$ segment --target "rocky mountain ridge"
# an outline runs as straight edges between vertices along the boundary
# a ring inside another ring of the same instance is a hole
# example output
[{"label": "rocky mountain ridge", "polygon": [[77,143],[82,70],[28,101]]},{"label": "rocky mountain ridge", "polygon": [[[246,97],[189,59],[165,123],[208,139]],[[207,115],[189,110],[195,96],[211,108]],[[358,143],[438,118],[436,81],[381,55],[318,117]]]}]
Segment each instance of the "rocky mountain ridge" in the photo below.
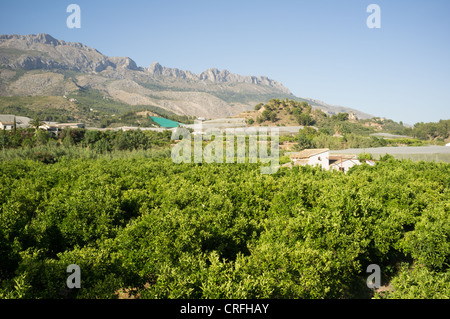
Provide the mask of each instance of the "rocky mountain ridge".
[{"label": "rocky mountain ridge", "polygon": [[30,55],[25,53],[13,55],[9,59],[3,55],[1,61],[2,65],[15,69],[23,69],[27,70],[40,69],[62,69],[80,72],[93,72],[98,73],[104,71],[109,67],[113,69],[125,69],[129,70],[147,72],[152,75],[165,76],[193,80],[208,80],[212,82],[250,83],[251,84],[264,85],[279,89],[285,93],[290,94],[289,90],[280,83],[263,76],[244,76],[232,73],[227,70],[220,71],[215,68],[211,68],[197,75],[189,71],[185,71],[175,68],[170,68],[162,66],[157,62],[151,64],[148,68],[138,67],[132,59],[128,57],[108,57],[104,55],[97,50],[80,43],[67,42],[53,38],[51,35],[42,33],[35,35],[0,35],[0,48],[7,48],[25,51],[34,51],[44,53],[39,55]]},{"label": "rocky mountain ridge", "polygon": [[244,76],[232,73],[227,70],[219,70],[216,68],[211,68],[197,75],[189,71],[185,71],[175,68],[168,68],[161,65],[157,62],[150,64],[147,70],[150,74],[159,75],[192,80],[208,80],[212,82],[219,82],[223,83],[227,82],[236,83],[246,83],[260,85],[265,85],[271,87],[277,88],[281,91],[290,95],[290,91],[280,83],[265,76]]},{"label": "rocky mountain ridge", "polygon": [[[81,90],[94,90],[106,99],[110,99],[130,105],[153,105],[181,115],[192,115],[210,118],[232,116],[248,110],[252,110],[256,104],[267,101],[272,98],[307,100],[313,107],[324,109],[331,112],[335,111],[352,110],[344,107],[335,107],[306,98],[297,98],[282,84],[265,76],[245,76],[214,68],[210,68],[199,74],[163,66],[157,62],[153,63],[147,68],[139,66],[130,57],[108,57],[97,50],[81,43],[69,42],[56,39],[48,34],[41,33],[36,35],[0,35],[0,96],[61,96]],[[362,118],[371,116],[357,111],[357,115]]]}]

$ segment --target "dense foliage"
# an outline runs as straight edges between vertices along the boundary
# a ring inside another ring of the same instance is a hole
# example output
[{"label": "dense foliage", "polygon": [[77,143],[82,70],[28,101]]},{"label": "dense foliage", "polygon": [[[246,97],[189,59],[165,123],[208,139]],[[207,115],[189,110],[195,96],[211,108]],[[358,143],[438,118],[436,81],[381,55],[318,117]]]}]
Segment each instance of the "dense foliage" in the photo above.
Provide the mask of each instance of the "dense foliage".
[{"label": "dense foliage", "polygon": [[404,126],[401,121],[398,123],[392,120],[386,119],[374,118],[369,120],[361,120],[360,122],[364,123],[368,123],[370,122],[381,125],[383,129],[383,131],[395,134],[410,136],[422,140],[430,140],[443,141],[449,138],[450,134],[450,120],[441,120],[438,122],[430,122],[426,123],[422,122],[415,123],[412,127]]},{"label": "dense foliage", "polygon": [[321,129],[317,130],[317,131],[310,127],[306,127],[299,130],[299,134],[280,136],[280,142],[296,142],[295,150],[300,150],[308,148],[328,148],[332,150],[339,150],[351,148],[372,148],[390,146],[423,146],[428,145],[421,140],[409,138],[392,138],[386,139],[381,137],[360,135],[353,133],[346,133],[341,136],[331,136],[328,132]]},{"label": "dense foliage", "polygon": [[[153,159],[133,158],[116,160],[96,159],[68,159],[64,157],[52,165],[29,160],[0,161],[0,298],[116,298],[121,290],[137,294],[142,298],[345,298],[368,296],[383,298],[448,298],[450,294],[449,260],[450,250],[450,164],[388,160],[373,167],[364,165],[353,167],[348,174],[309,167],[282,168],[274,175],[261,175],[258,164],[174,164],[169,158]],[[369,264],[380,264],[383,284],[390,282],[392,288],[385,293],[375,293],[366,287],[366,269]],[[81,270],[81,289],[67,289],[68,264],[78,264]]]},{"label": "dense foliage", "polygon": [[[411,128],[412,136],[416,137],[420,139],[447,139],[450,135],[450,120],[440,120],[439,122],[435,122],[425,123],[421,122],[415,124],[413,128]],[[408,129],[405,133],[409,133]]]},{"label": "dense foliage", "polygon": [[49,134],[48,132],[38,129],[28,128],[30,129],[20,129],[7,131],[2,129],[0,132],[0,150],[7,149],[24,148],[29,147],[34,148],[38,146],[49,145],[56,146],[60,145],[69,146],[80,146],[95,150],[102,153],[108,152],[114,150],[147,150],[155,147],[166,146],[170,144],[171,136],[172,132],[167,130],[162,132],[134,130],[124,131],[110,131],[89,130],[78,128],[67,128],[62,131],[58,137]]}]

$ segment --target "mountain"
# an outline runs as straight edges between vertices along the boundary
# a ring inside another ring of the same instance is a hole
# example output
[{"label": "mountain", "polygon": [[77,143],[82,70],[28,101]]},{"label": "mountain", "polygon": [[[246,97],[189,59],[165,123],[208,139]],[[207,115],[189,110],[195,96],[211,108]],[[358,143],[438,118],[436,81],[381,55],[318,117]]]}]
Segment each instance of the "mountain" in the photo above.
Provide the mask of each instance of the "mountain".
[{"label": "mountain", "polygon": [[[354,112],[361,118],[372,117],[367,114],[343,107],[337,107],[315,100],[295,97],[289,90],[280,83],[265,76],[245,76],[214,68],[210,68],[199,74],[174,68],[165,67],[156,62],[146,68],[138,66],[130,57],[107,57],[97,50],[80,43],[73,43],[55,39],[50,34],[40,34],[34,35],[0,35],[0,96],[8,97],[51,96],[60,97],[89,92],[103,100],[133,106],[154,106],[181,115],[189,115],[213,118],[232,116],[247,110],[252,110],[255,104],[267,101],[272,98],[285,98],[306,101],[316,108],[331,112]],[[55,99],[56,103],[62,104],[60,99]],[[50,103],[48,107],[57,107]]]}]

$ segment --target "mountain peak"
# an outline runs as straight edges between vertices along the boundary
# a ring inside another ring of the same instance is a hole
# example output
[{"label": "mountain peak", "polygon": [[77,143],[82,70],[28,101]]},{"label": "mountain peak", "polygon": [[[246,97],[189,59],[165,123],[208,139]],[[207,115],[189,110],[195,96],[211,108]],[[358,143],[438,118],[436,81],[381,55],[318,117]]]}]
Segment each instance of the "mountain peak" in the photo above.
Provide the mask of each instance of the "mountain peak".
[{"label": "mountain peak", "polygon": [[56,39],[49,34],[45,33],[38,33],[40,34],[18,35],[19,34],[5,35],[7,34],[0,35],[0,40],[1,42],[10,41],[14,42],[15,41],[21,41],[25,43],[30,46],[30,45],[35,44],[45,44],[55,46],[64,43],[64,41],[61,41]]},{"label": "mountain peak", "polygon": [[60,41],[56,40],[55,38],[48,34],[44,33],[39,33],[36,37],[35,36],[36,40],[42,43],[47,44],[56,45],[60,44]]},{"label": "mountain peak", "polygon": [[116,68],[120,67],[125,69],[134,70],[139,70],[139,68],[136,64],[135,61],[128,57],[110,57],[108,60],[113,63]]},{"label": "mountain peak", "polygon": [[147,70],[151,73],[157,75],[162,75],[162,72],[163,68],[159,62],[154,62],[149,66]]}]

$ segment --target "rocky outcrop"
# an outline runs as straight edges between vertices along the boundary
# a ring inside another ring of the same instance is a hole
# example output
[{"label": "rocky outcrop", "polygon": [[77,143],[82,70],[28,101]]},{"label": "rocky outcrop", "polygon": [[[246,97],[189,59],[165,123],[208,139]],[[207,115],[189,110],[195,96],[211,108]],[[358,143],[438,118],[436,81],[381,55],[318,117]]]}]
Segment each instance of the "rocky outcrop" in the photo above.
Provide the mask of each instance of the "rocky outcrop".
[{"label": "rocky outcrop", "polygon": [[264,76],[244,76],[236,74],[231,73],[227,70],[220,71],[216,68],[212,68],[205,71],[198,76],[202,80],[209,80],[213,82],[225,82],[246,83],[259,85],[263,85],[277,88],[285,93],[290,94],[289,90],[280,83],[276,81],[270,79]]},{"label": "rocky outcrop", "polygon": [[54,39],[53,37],[47,34],[40,34],[36,35],[0,35],[0,48],[8,49],[1,52],[7,54],[2,54],[2,64],[13,69],[23,69],[27,70],[36,69],[57,69],[72,70],[80,72],[100,72],[104,70],[109,66],[115,67],[114,62],[96,50],[79,43],[72,43]]},{"label": "rocky outcrop", "polygon": [[290,91],[280,83],[263,76],[244,76],[231,73],[227,70],[220,71],[216,68],[211,68],[197,75],[189,71],[184,71],[179,69],[163,67],[157,61],[148,67],[147,72],[153,75],[162,76],[167,76],[177,78],[201,81],[209,81],[215,83],[245,83],[258,85],[262,85],[275,88],[286,94],[290,94]]},{"label": "rocky outcrop", "polygon": [[108,59],[113,65],[114,68],[122,68],[130,70],[142,70],[142,68],[139,68],[133,60],[127,57],[112,57]]},{"label": "rocky outcrop", "polygon": [[161,65],[157,62],[155,62],[150,65],[147,69],[148,73],[153,75],[160,76],[175,77],[173,78],[183,79],[198,80],[198,77],[196,75],[189,71],[185,71],[175,68],[168,68]]}]

